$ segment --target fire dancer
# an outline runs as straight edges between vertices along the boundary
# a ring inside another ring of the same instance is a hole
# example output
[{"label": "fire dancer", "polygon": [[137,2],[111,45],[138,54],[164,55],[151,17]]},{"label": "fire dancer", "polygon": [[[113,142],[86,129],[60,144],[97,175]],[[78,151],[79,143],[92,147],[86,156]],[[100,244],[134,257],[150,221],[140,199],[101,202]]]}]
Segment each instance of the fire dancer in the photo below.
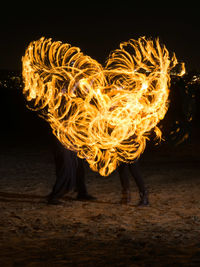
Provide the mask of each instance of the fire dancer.
[{"label": "fire dancer", "polygon": [[75,190],[77,191],[77,200],[93,200],[96,198],[88,194],[85,182],[85,176],[83,163],[81,159],[77,157],[76,153],[67,149],[55,138],[54,151],[56,171],[56,181],[53,187],[52,192],[48,195],[47,200],[48,198],[48,204],[57,205],[63,203],[59,199],[63,196],[70,191]]},{"label": "fire dancer", "polygon": [[122,163],[118,168],[119,175],[122,188],[122,194],[121,203],[123,204],[127,204],[131,201],[130,182],[129,178],[126,173],[126,169],[128,168],[131,174],[134,179],[137,186],[139,190],[140,200],[138,204],[138,206],[145,206],[149,205],[148,194],[147,190],[144,183],[143,179],[140,173],[138,160],[131,164]]}]

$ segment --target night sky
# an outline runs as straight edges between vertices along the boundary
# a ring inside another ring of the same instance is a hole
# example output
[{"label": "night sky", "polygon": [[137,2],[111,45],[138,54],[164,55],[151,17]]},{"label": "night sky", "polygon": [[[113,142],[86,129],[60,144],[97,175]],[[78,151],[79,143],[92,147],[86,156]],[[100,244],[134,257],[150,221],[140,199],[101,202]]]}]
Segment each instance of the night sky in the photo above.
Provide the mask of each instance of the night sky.
[{"label": "night sky", "polygon": [[170,52],[175,52],[179,61],[185,61],[187,70],[200,69],[200,24],[197,6],[190,6],[188,2],[180,7],[174,7],[164,2],[160,3],[160,6],[145,6],[145,2],[136,5],[134,2],[122,1],[115,1],[115,6],[113,1],[109,1],[109,5],[94,2],[92,7],[85,2],[80,5],[78,2],[69,6],[54,2],[49,2],[45,8],[40,6],[38,2],[29,2],[27,6],[19,6],[15,7],[9,4],[5,9],[0,11],[6,14],[0,18],[1,27],[0,32],[0,69],[21,70],[21,59],[27,46],[30,42],[43,36],[48,37],[80,47],[82,51],[99,61],[103,64],[110,51],[117,48],[120,42],[125,41],[131,38],[137,39],[139,36],[158,37],[165,44]]}]

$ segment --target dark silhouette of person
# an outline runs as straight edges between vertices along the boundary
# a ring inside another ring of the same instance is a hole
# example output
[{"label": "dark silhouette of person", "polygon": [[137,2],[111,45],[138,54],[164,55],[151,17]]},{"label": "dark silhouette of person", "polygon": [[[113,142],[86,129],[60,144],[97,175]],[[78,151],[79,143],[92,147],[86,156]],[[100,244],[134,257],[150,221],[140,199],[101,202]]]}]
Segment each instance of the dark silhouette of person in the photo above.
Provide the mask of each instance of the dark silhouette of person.
[{"label": "dark silhouette of person", "polygon": [[139,206],[145,206],[149,205],[148,193],[141,174],[139,168],[139,164],[137,159],[135,162],[130,164],[122,163],[118,168],[119,175],[122,188],[122,194],[121,203],[124,204],[128,204],[131,200],[130,181],[129,177],[127,174],[127,170],[128,168],[134,180],[139,191],[140,199],[138,205]]},{"label": "dark silhouette of person", "polygon": [[77,200],[92,200],[97,199],[89,194],[88,194],[85,182],[85,173],[84,169],[83,160],[78,157],[76,153],[72,151],[67,149],[60,143],[58,139],[54,137],[54,156],[55,160],[56,180],[51,193],[47,196],[48,204],[52,204],[57,205],[63,203],[59,199],[69,192],[73,190],[77,191]]}]

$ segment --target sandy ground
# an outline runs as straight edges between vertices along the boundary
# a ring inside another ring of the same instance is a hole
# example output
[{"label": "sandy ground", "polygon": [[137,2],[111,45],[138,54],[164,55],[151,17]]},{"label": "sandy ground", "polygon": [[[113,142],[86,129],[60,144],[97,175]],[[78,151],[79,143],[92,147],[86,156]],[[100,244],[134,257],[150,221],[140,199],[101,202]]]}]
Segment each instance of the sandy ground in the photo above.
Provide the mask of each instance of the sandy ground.
[{"label": "sandy ground", "polygon": [[85,165],[88,188],[89,192],[96,196],[98,200],[91,202],[75,201],[76,194],[72,193],[62,199],[63,203],[61,206],[50,206],[46,204],[45,197],[50,191],[55,180],[55,174],[53,156],[49,147],[28,145],[2,148],[0,155],[0,253],[0,267],[15,266],[30,266],[149,266],[200,266],[200,145],[196,143],[190,143],[178,148],[166,147],[152,151],[147,151],[142,158],[141,169],[150,193],[150,207],[137,208],[138,192],[133,180],[132,183],[132,202],[128,205],[119,205],[121,190],[117,171],[105,178],[93,172]]}]

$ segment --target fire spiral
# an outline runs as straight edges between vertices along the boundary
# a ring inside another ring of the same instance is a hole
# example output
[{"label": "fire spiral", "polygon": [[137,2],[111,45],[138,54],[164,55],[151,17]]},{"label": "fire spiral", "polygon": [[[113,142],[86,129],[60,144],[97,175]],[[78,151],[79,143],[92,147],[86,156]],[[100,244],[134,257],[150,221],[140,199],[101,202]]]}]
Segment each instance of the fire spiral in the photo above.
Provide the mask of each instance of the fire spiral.
[{"label": "fire spiral", "polygon": [[163,119],[167,110],[170,79],[170,71],[178,63],[174,54],[170,59],[169,53],[165,46],[161,46],[158,39],[153,40],[143,37],[136,40],[131,39],[127,42],[121,43],[119,48],[110,54],[104,67],[95,60],[88,56],[83,54],[80,48],[43,38],[30,43],[22,59],[24,86],[23,93],[27,100],[29,108],[38,111],[40,115],[48,121],[55,135],[66,148],[76,151],[79,157],[86,159],[93,170],[98,172],[105,177],[115,170],[120,162],[130,162],[137,158],[144,150],[150,131],[154,130],[157,136],[161,136],[161,132],[156,126],[161,119]]}]

